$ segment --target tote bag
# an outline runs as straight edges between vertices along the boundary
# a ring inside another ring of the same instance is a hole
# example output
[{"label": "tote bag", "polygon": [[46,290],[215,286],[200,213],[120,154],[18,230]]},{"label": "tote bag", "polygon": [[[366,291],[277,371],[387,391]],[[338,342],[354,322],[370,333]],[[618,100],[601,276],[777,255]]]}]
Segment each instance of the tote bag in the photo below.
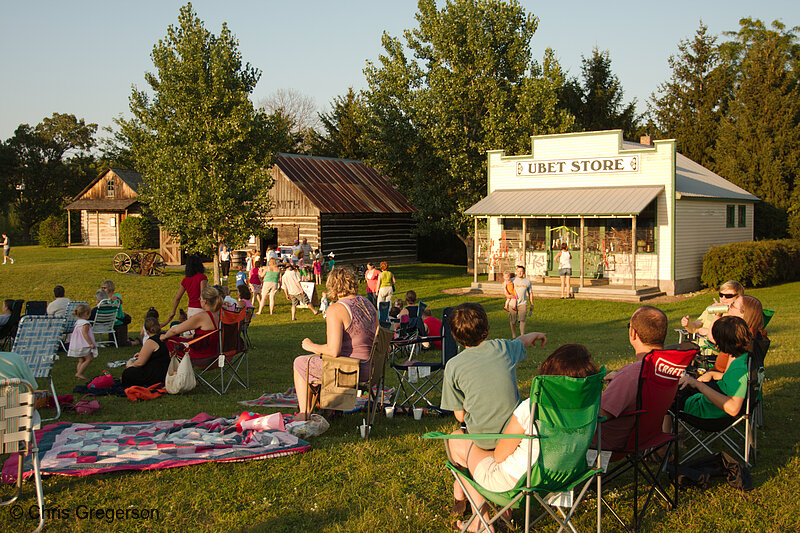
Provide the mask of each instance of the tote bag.
[{"label": "tote bag", "polygon": [[169,394],[177,394],[193,390],[196,386],[196,379],[192,367],[190,358],[187,353],[180,361],[176,356],[172,356],[165,380],[165,388]]}]

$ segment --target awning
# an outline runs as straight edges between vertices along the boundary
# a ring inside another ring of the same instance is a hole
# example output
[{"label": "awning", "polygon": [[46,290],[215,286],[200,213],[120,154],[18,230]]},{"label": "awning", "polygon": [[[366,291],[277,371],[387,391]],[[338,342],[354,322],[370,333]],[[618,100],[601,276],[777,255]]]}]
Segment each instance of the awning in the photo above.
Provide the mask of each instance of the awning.
[{"label": "awning", "polygon": [[129,199],[79,199],[66,206],[67,210],[107,211],[123,211],[130,207],[134,203],[138,202],[137,198]]},{"label": "awning", "polygon": [[636,215],[642,212],[653,199],[665,189],[662,185],[657,186],[588,188],[526,189],[500,190],[494,191],[464,212],[469,215],[500,216],[574,216],[617,215]]}]

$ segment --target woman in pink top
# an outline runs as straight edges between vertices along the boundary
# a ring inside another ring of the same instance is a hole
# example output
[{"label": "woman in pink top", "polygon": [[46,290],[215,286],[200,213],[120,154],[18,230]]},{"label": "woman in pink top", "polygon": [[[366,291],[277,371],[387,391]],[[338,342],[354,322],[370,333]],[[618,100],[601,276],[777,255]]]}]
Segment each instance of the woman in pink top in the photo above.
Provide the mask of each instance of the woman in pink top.
[{"label": "woman in pink top", "polygon": [[[359,280],[349,268],[334,269],[329,275],[326,284],[327,293],[331,300],[338,300],[327,308],[326,322],[327,344],[316,344],[306,337],[302,342],[302,348],[308,352],[336,357],[348,357],[364,361],[360,366],[359,373],[361,381],[368,376],[370,370],[368,360],[372,345],[378,325],[377,310],[366,298],[358,295]],[[298,356],[293,362],[294,380],[300,413],[295,420],[305,420],[306,403],[309,396],[308,383],[321,380],[322,366],[321,358],[315,355]]]},{"label": "woman in pink top", "polygon": [[174,299],[172,311],[166,322],[170,322],[175,315],[184,293],[188,296],[189,301],[188,303],[187,316],[190,317],[203,311],[200,300],[202,290],[207,286],[208,279],[205,273],[205,268],[199,256],[195,255],[189,255],[186,260],[185,275]]}]

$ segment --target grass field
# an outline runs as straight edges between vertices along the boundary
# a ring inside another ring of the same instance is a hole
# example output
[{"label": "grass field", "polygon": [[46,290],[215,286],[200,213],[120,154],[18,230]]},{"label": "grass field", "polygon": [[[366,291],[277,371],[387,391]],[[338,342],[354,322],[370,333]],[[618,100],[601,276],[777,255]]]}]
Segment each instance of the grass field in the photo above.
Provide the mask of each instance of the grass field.
[{"label": "grass field", "polygon": [[[448,531],[452,478],[444,469],[442,444],[419,439],[425,431],[454,429],[454,419],[429,416],[415,422],[411,417],[381,418],[368,443],[357,434],[362,416],[355,414],[335,418],[328,433],[312,440],[312,450],[305,454],[248,463],[213,464],[150,472],[118,473],[77,478],[58,476],[44,478],[46,507],[68,510],[67,517],[49,520],[46,530],[123,531]],[[750,291],[777,312],[769,328],[772,346],[768,355],[765,391],[765,424],[759,434],[759,462],[753,470],[755,490],[743,494],[718,481],[707,489],[682,492],[680,508],[672,512],[658,506],[644,525],[647,531],[797,531],[800,527],[796,494],[800,491],[800,416],[797,391],[800,380],[800,336],[795,325],[800,319],[800,282]],[[189,418],[203,411],[215,416],[235,416],[243,410],[236,401],[256,398],[265,392],[280,392],[291,386],[291,362],[299,353],[302,338],[324,341],[324,320],[299,309],[297,322],[290,322],[288,303],[280,296],[275,316],[255,316],[250,331],[255,348],[250,352],[250,389],[233,388],[222,398],[201,386],[189,394],[136,403],[118,397],[101,397],[102,409],[90,417],[64,413],[62,421],[120,421]],[[160,279],[116,274],[111,268],[112,250],[19,248],[14,249],[16,264],[0,266],[0,297],[51,301],[53,285],[64,284],[68,297],[93,302],[93,293],[104,279],[113,280],[124,299],[124,309],[133,317],[130,332],[138,336],[146,309],[152,306],[167,314],[183,273],[175,269]],[[536,301],[534,316],[528,327],[548,334],[548,347],[531,349],[518,370],[522,394],[526,396],[534,371],[550,350],[568,341],[585,344],[598,362],[614,369],[633,359],[625,327],[636,304],[556,299]],[[481,302],[489,312],[492,338],[510,335],[501,299],[457,296],[443,293],[442,289],[468,286],[470,279],[459,266],[426,264],[393,267],[399,293],[412,288],[440,316],[442,308],[469,300]],[[158,509],[158,519],[143,521],[78,519],[74,513],[79,504],[96,509]],[[711,300],[711,292],[657,305],[667,313],[671,325],[677,327],[681,315],[698,314]],[[62,356],[52,371],[59,394],[71,393],[74,384],[75,362]],[[94,376],[106,368],[105,362],[131,357],[135,348],[104,348],[86,372]],[[36,526],[33,520],[12,520],[7,507],[0,509],[0,528],[5,531],[27,531]],[[36,505],[31,483],[25,483],[22,506]],[[578,522],[588,529],[594,502],[584,506]],[[608,516],[603,527],[610,532],[618,529]],[[625,492],[624,486],[608,493],[621,499]],[[0,497],[10,494],[9,487],[0,487]],[[397,382],[387,369],[390,384]],[[544,530],[556,530],[550,522]],[[121,367],[111,371],[119,377]]]}]

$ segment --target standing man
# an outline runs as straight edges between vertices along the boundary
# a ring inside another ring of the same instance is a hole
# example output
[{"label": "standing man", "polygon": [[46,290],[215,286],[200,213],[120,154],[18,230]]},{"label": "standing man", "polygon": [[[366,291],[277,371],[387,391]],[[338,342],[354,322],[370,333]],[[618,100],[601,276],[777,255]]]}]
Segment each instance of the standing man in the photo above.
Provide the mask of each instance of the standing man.
[{"label": "standing man", "polygon": [[514,330],[514,323],[515,319],[519,322],[520,332],[521,336],[525,334],[526,317],[533,314],[533,302],[532,285],[525,275],[525,267],[521,265],[517,265],[516,270],[516,276],[513,281],[514,288],[517,296],[517,310],[516,315],[509,313],[512,331]]},{"label": "standing man", "polygon": [[3,233],[2,234],[3,239],[2,243],[3,249],[3,264],[6,264],[7,260],[10,260],[12,265],[16,261],[10,257],[10,240],[7,234]]},{"label": "standing man", "polygon": [[310,244],[308,244],[307,238],[302,238],[301,248],[302,252],[305,259],[309,264],[314,260],[313,250]]},{"label": "standing man", "polygon": [[365,276],[366,284],[367,299],[377,308],[377,297],[380,273],[374,266],[372,262],[367,263],[367,268],[364,275]]},{"label": "standing man", "polygon": [[286,270],[281,280],[283,289],[287,298],[291,303],[291,321],[296,320],[296,307],[302,304],[307,305],[314,315],[318,313],[303,290],[300,282],[300,278],[294,266],[290,264],[286,268]]}]

